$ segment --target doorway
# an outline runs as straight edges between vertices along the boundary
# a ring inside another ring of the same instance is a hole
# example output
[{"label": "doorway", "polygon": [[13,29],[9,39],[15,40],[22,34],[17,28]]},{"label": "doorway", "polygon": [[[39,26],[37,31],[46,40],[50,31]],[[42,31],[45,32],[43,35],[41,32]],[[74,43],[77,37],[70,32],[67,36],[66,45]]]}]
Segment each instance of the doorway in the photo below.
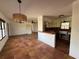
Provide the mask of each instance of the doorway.
[{"label": "doorway", "polygon": [[55,48],[61,51],[66,54],[69,54],[70,41],[71,31],[70,22],[68,21],[63,21],[65,22],[61,22],[61,25],[59,30],[57,34],[56,35],[56,44]]},{"label": "doorway", "polygon": [[59,36],[60,37],[56,38],[56,49],[57,49],[67,54],[69,54],[69,50],[70,42],[70,34],[66,33],[62,33],[62,32],[58,34]]}]

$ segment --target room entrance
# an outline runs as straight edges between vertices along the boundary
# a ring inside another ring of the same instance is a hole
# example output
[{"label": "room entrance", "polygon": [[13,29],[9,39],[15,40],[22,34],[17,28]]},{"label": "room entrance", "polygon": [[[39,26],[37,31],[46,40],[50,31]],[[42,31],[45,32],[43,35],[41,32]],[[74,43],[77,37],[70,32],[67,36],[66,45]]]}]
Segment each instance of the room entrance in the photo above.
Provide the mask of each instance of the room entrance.
[{"label": "room entrance", "polygon": [[54,32],[56,36],[55,43],[55,47],[56,49],[61,51],[66,54],[69,54],[70,41],[71,31],[71,18],[72,20],[71,16],[55,17],[51,16],[45,16],[44,19],[44,30],[47,32],[53,33]]}]

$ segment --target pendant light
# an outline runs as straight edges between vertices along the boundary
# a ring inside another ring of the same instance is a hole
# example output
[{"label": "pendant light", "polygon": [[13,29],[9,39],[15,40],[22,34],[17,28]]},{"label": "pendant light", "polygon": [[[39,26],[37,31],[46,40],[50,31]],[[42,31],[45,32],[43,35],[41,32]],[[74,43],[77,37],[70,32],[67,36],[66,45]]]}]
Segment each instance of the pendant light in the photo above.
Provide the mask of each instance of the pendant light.
[{"label": "pendant light", "polygon": [[13,15],[13,19],[17,22],[22,23],[27,21],[27,16],[21,13],[21,5],[22,1],[21,0],[17,0],[19,4],[19,13],[14,13]]}]

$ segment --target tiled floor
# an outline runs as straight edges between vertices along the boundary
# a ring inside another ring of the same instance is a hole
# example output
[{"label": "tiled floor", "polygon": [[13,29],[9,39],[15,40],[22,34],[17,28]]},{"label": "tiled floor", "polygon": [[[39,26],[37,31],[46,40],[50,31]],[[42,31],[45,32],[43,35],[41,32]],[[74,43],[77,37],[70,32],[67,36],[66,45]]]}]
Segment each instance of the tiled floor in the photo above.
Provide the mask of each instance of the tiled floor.
[{"label": "tiled floor", "polygon": [[72,59],[74,58],[70,57],[67,55],[49,46],[41,42],[36,39],[35,39],[33,35],[32,36],[30,35],[24,35],[22,36],[18,36],[10,37],[10,38],[7,42],[5,46],[2,51],[1,53],[0,51],[0,59]]}]

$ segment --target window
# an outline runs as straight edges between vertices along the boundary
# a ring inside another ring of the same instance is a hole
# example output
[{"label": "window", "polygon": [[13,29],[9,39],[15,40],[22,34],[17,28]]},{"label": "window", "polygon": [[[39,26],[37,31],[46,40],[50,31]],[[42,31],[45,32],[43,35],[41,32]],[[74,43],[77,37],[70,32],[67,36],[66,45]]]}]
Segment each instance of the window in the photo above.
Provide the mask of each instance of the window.
[{"label": "window", "polygon": [[61,24],[61,29],[69,29],[69,22],[64,22],[62,23]]},{"label": "window", "polygon": [[5,36],[5,20],[4,22],[1,18],[0,21],[0,40],[4,38]]}]

